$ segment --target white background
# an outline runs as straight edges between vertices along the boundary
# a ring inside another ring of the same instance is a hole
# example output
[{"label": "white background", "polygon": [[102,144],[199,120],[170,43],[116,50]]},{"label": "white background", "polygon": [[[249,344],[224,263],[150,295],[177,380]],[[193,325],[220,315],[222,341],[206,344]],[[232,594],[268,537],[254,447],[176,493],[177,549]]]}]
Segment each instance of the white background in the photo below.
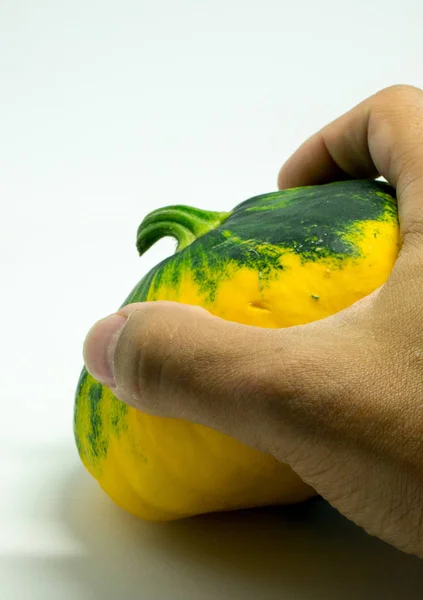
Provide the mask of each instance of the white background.
[{"label": "white background", "polygon": [[378,89],[397,82],[423,86],[423,11],[420,0],[281,1],[191,0],[110,1],[0,0],[0,239],[1,339],[0,534],[0,600],[115,599],[135,600],[282,599],[410,599],[423,597],[423,564],[367,536],[322,502],[295,509],[248,512],[157,526],[136,521],[115,507],[80,466],[72,436],[73,395],[81,364],[81,345],[87,329],[97,319],[115,310],[145,271],[174,250],[172,241],[162,241],[142,259],[136,257],[135,232],[146,211],[169,203],[185,203],[212,209],[227,209],[253,195],[274,190],[279,166],[308,135]]}]

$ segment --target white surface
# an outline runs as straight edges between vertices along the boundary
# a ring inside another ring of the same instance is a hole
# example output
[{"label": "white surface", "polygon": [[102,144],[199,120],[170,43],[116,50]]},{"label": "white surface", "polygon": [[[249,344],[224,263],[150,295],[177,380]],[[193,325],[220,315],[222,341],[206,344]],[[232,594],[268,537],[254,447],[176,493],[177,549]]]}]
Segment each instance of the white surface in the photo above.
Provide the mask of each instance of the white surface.
[{"label": "white surface", "polygon": [[191,0],[149,2],[76,0],[72,2],[2,0],[0,7],[0,258],[2,327],[0,348],[2,433],[0,443],[0,600],[137,599],[144,600],[235,599],[410,599],[423,597],[423,564],[367,536],[322,503],[290,511],[259,511],[158,526],[137,522],[113,506],[79,465],[71,430],[73,395],[81,363],[81,343],[92,321],[114,310],[146,270],[173,250],[173,243],[166,239],[140,260],[134,246],[136,228],[148,209],[175,202],[224,210],[255,194],[274,190],[278,168],[305,136],[378,89],[399,82],[423,86],[421,25],[423,14],[420,0],[399,2],[375,0],[302,2],[214,0],[213,4]]}]

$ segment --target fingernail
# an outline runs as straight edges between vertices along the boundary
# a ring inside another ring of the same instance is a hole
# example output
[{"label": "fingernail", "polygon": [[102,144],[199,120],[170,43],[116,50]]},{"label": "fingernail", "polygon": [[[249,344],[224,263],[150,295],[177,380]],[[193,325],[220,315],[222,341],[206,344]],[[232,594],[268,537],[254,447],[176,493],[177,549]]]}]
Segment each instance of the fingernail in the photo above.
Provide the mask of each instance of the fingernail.
[{"label": "fingernail", "polygon": [[115,387],[114,366],[114,355],[120,334],[127,320],[126,317],[120,314],[112,314],[96,323],[88,333],[84,343],[84,348],[83,352],[85,365],[90,374],[101,383],[109,387]]}]

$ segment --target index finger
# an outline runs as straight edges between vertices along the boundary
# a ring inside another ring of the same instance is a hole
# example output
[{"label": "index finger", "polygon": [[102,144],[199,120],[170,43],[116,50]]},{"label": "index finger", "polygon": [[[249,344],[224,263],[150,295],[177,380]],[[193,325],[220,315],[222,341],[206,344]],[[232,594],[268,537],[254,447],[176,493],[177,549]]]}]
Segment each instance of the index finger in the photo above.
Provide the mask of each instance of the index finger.
[{"label": "index finger", "polygon": [[417,223],[422,233],[423,217],[423,91],[415,87],[402,85],[387,88],[370,97],[325,127],[306,141],[281,168],[278,178],[278,189],[326,183],[342,179],[374,178],[381,174],[396,188],[399,201],[401,228],[403,234],[414,230]]}]

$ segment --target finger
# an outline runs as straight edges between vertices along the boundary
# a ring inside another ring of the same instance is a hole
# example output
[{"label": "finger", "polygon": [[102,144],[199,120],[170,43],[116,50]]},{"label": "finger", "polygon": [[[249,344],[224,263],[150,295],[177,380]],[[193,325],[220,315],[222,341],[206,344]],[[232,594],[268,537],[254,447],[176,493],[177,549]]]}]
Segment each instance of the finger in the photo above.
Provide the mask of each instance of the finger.
[{"label": "finger", "polygon": [[280,189],[305,185],[321,184],[342,179],[361,178],[370,178],[379,175],[370,153],[367,142],[367,135],[370,103],[372,97],[357,106],[352,110],[337,119],[309,138],[288,160],[281,168],[278,178],[278,185]]},{"label": "finger", "polygon": [[[166,302],[129,304],[117,313],[98,322],[89,332],[84,345],[84,358],[88,371],[98,380],[111,388],[117,397],[138,409],[154,414],[181,418],[213,427],[263,449],[274,427],[274,415],[270,406],[276,397],[300,397],[304,390],[311,390],[309,345],[302,343],[299,329],[285,330],[283,340],[270,329],[248,327],[217,318],[201,308]],[[283,375],[276,394],[274,364]],[[319,353],[317,342],[313,347],[313,358]],[[259,425],[257,415],[261,415]]]},{"label": "finger", "polygon": [[[152,413],[181,418],[198,422],[206,421],[218,427],[222,419],[229,421],[229,403],[226,410],[224,406],[228,398],[234,400],[242,394],[246,405],[249,400],[248,395],[240,392],[249,376],[250,348],[254,349],[253,361],[258,365],[257,341],[252,339],[260,331],[220,320],[201,308],[166,302],[132,304],[124,307],[118,313],[98,322],[87,335],[84,346],[84,358],[87,369],[94,377],[112,389],[117,397],[138,409]],[[207,408],[207,415],[201,413],[201,407]],[[236,414],[236,407],[232,405],[230,411]],[[226,416],[220,416],[222,409]],[[196,403],[200,397],[201,405]]]},{"label": "finger", "polygon": [[[157,415],[180,418],[212,427],[266,451],[281,437],[281,426],[286,446],[278,451],[285,455],[291,452],[289,431],[293,432],[297,444],[299,432],[324,428],[339,436],[351,433],[351,423],[347,423],[338,409],[337,391],[349,378],[348,372],[359,373],[366,367],[366,355],[373,352],[364,348],[365,328],[350,327],[350,319],[336,316],[306,325],[278,330],[246,326],[220,319],[201,308],[169,302],[149,302],[129,305],[121,309],[118,313],[100,321],[89,332],[84,345],[84,358],[87,369],[95,378],[113,390],[114,394],[124,402],[140,410]],[[363,349],[357,358],[356,347]]]},{"label": "finger", "polygon": [[374,95],[325,127],[305,142],[281,168],[278,179],[278,184],[281,189],[291,187],[324,183],[333,180],[345,178],[371,178],[382,175],[397,189],[402,234],[423,231],[423,93],[420,89],[409,86],[393,86]]}]

